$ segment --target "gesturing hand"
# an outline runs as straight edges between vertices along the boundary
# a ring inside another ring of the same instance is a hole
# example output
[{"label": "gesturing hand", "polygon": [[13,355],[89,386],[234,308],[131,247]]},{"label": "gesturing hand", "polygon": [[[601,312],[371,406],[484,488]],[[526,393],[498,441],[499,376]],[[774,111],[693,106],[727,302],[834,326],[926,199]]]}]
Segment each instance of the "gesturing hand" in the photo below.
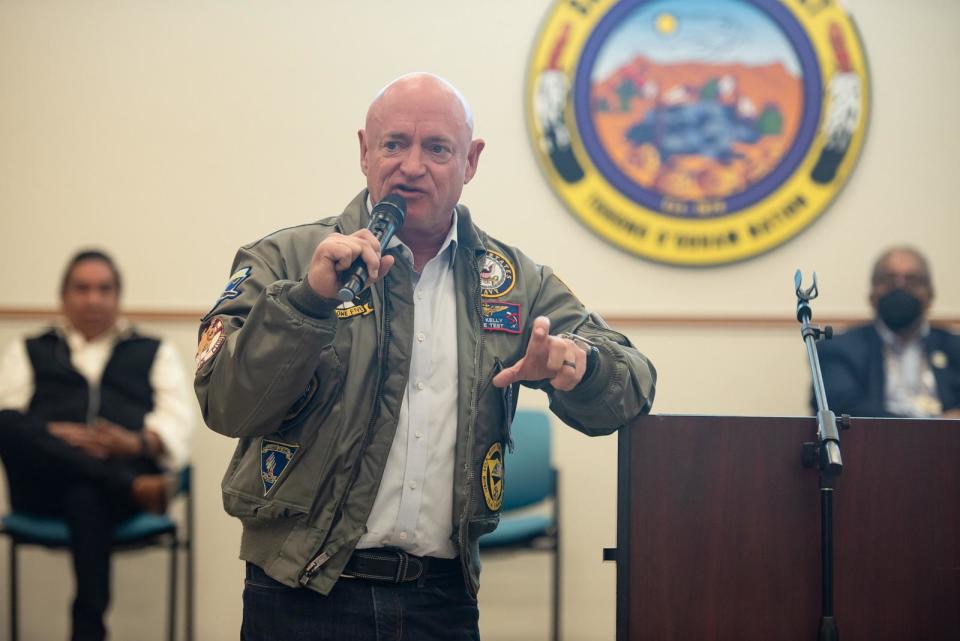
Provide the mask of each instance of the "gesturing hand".
[{"label": "gesturing hand", "polygon": [[319,296],[329,299],[336,299],[340,286],[340,274],[349,268],[357,257],[361,257],[367,267],[369,278],[366,285],[371,285],[384,277],[393,265],[395,260],[393,256],[381,256],[381,244],[369,229],[362,229],[349,235],[333,233],[319,243],[313,255],[306,280],[311,287]]},{"label": "gesturing hand", "polygon": [[586,352],[571,340],[560,336],[549,335],[550,323],[548,318],[541,316],[534,320],[532,333],[524,356],[513,365],[497,374],[492,381],[495,386],[502,388],[519,381],[548,380],[555,389],[565,391],[573,390],[582,380],[586,366]]}]

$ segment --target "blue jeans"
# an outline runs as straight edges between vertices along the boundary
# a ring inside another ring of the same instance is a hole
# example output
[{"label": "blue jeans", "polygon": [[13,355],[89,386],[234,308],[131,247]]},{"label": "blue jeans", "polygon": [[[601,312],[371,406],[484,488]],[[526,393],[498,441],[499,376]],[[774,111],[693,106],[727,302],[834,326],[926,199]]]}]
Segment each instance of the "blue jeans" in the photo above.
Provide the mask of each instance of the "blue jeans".
[{"label": "blue jeans", "polygon": [[416,581],[399,584],[342,577],[328,596],[324,596],[312,590],[287,587],[273,580],[254,564],[248,563],[243,598],[244,610],[240,641],[479,641],[477,602],[468,595],[463,576],[457,575],[424,581],[422,586]]}]

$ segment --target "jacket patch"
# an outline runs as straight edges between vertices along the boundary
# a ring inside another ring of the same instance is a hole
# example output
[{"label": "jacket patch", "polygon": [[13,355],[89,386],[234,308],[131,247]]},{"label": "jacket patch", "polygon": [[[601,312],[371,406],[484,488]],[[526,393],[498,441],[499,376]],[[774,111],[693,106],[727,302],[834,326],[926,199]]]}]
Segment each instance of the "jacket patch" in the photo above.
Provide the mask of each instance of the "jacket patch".
[{"label": "jacket patch", "polygon": [[480,260],[480,274],[481,294],[482,298],[495,298],[503,296],[510,292],[515,284],[515,268],[506,257],[496,252],[488,250]]},{"label": "jacket patch", "polygon": [[352,301],[345,302],[340,305],[334,310],[337,318],[342,319],[350,318],[356,316],[366,316],[374,311],[370,298],[370,289],[365,289]]},{"label": "jacket patch", "polygon": [[223,291],[208,313],[203,317],[202,321],[208,319],[213,313],[223,302],[237,298],[242,292],[239,286],[252,275],[252,268],[248,266],[239,269],[231,276]]},{"label": "jacket patch", "polygon": [[488,450],[484,458],[481,475],[481,483],[486,505],[491,511],[496,512],[500,510],[503,500],[503,486],[504,476],[503,449],[501,443],[495,442]]},{"label": "jacket patch", "polygon": [[358,315],[363,316],[373,313],[374,310],[371,303],[358,304],[354,302],[346,302],[334,309],[338,319],[344,319],[353,317]]},{"label": "jacket patch", "polygon": [[482,311],[482,328],[487,331],[500,331],[515,334],[521,334],[521,313],[519,304],[506,302],[488,302],[484,301],[481,305]]},{"label": "jacket patch", "polygon": [[225,342],[226,338],[224,334],[223,324],[221,319],[217,317],[206,327],[201,336],[198,345],[196,356],[196,371],[198,371],[210,360],[217,354]]},{"label": "jacket patch", "polygon": [[261,476],[264,488],[265,496],[278,480],[292,459],[299,446],[292,445],[264,439],[261,443]]},{"label": "jacket patch", "polygon": [[942,351],[938,350],[931,354],[930,361],[933,366],[938,369],[943,369],[947,367],[948,363],[948,359],[946,353]]}]

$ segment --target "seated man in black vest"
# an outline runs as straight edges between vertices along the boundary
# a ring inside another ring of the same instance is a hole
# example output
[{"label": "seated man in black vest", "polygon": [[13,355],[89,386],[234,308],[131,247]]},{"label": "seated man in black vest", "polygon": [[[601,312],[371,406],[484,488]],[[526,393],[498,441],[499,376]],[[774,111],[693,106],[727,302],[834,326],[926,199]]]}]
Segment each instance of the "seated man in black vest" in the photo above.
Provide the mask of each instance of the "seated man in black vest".
[{"label": "seated man in black vest", "polygon": [[109,576],[112,526],[141,510],[164,513],[171,488],[171,473],[186,462],[189,433],[191,429],[190,392],[178,354],[170,344],[137,333],[125,320],[118,318],[121,277],[111,258],[97,250],[78,253],[67,265],[61,287],[63,321],[41,335],[10,345],[0,365],[0,452],[6,472],[12,508],[26,513],[64,518],[70,526],[76,589],[73,607],[73,641],[105,639],[104,615],[109,599]]}]

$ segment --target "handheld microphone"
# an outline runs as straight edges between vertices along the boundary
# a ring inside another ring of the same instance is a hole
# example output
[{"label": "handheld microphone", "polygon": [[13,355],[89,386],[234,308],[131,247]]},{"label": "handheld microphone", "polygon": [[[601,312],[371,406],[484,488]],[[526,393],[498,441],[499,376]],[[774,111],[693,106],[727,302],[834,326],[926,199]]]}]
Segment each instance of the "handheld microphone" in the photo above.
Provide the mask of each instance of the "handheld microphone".
[{"label": "handheld microphone", "polygon": [[[367,227],[380,242],[382,251],[403,224],[406,212],[406,202],[404,198],[396,194],[388,194],[373,207]],[[345,302],[353,301],[356,296],[365,287],[368,276],[368,272],[366,264],[361,257],[357,257],[353,264],[346,270],[344,284],[338,292],[338,299]]]}]

